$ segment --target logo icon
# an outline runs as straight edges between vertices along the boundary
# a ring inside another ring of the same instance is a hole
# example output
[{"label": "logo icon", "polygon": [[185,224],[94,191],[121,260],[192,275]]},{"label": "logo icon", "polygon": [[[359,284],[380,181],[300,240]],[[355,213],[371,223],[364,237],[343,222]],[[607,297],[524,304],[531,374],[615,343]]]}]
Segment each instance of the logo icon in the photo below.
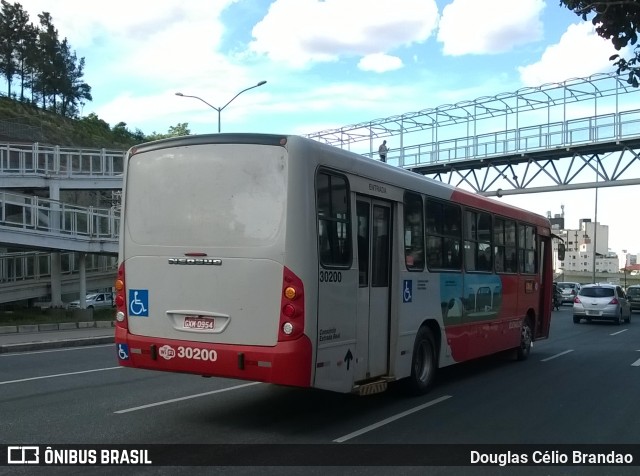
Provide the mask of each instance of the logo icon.
[{"label": "logo icon", "polygon": [[8,446],[7,459],[7,464],[39,464],[39,452],[40,448],[37,446]]},{"label": "logo icon", "polygon": [[128,360],[129,358],[129,354],[128,345],[126,344],[119,344],[117,345],[118,349],[118,358],[122,360]]},{"label": "logo icon", "polygon": [[403,303],[408,303],[412,302],[412,280],[404,280],[403,283]]},{"label": "logo icon", "polygon": [[160,347],[158,351],[159,355],[165,359],[165,360],[169,360],[175,357],[176,356],[176,352],[175,351],[172,347],[168,345],[163,345],[165,346]]},{"label": "logo icon", "polygon": [[129,289],[129,307],[130,315],[142,317],[149,317],[148,310],[149,307],[148,302],[148,289]]}]

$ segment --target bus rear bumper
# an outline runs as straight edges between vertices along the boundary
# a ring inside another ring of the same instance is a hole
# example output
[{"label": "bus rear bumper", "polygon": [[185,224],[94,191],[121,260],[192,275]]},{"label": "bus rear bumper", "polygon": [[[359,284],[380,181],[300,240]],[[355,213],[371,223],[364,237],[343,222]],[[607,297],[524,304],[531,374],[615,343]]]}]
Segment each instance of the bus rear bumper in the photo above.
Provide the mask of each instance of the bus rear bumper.
[{"label": "bus rear bumper", "polygon": [[188,373],[207,376],[266,382],[281,385],[303,387],[311,387],[311,363],[312,347],[309,338],[305,335],[293,341],[279,342],[273,347],[218,344],[157,338],[130,334],[127,329],[116,327],[115,339],[119,365],[128,367],[171,372]]}]

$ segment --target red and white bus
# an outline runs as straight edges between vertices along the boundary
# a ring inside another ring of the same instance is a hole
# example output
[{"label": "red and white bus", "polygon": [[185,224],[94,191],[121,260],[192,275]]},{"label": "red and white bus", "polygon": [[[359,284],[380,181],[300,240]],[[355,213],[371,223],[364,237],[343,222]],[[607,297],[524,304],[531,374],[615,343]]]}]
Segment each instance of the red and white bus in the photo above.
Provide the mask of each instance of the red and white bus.
[{"label": "red and white bus", "polygon": [[169,139],[135,146],[126,154],[116,300],[116,342],[120,366],[267,382],[276,384],[366,394],[384,390],[389,382],[401,380],[415,393],[426,393],[438,368],[511,349],[521,359],[527,358],[534,340],[548,338],[552,295],[552,238],[549,221],[545,217],[486,198],[384,163],[301,137],[254,134],[217,134]]}]

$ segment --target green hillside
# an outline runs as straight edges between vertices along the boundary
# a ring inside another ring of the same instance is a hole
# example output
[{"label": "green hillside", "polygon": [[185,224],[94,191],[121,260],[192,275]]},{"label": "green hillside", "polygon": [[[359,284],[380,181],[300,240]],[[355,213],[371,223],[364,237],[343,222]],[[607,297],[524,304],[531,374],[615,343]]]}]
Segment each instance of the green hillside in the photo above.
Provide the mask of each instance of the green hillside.
[{"label": "green hillside", "polygon": [[93,114],[77,120],[70,119],[25,103],[9,99],[5,97],[0,97],[0,142],[14,141],[21,142],[37,142],[50,145],[71,146],[93,148],[125,149],[148,139],[139,131],[132,133],[126,129],[126,124],[120,123],[113,128]]}]

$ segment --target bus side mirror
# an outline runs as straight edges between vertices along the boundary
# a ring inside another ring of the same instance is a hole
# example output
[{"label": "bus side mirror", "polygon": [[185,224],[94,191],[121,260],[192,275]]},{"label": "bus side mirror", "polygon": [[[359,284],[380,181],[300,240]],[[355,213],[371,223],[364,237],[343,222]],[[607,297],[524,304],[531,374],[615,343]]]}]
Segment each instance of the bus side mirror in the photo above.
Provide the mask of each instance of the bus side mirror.
[{"label": "bus side mirror", "polygon": [[565,244],[563,243],[559,243],[558,246],[558,260],[563,261],[565,260]]}]

